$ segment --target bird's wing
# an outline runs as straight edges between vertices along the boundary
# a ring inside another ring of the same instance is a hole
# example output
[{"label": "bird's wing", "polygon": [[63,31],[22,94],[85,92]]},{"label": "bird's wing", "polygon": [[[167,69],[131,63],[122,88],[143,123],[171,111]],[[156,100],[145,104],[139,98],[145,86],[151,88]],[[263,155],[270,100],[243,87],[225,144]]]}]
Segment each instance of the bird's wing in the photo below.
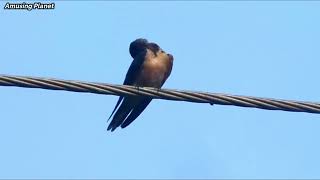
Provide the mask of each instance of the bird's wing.
[{"label": "bird's wing", "polygon": [[145,50],[135,57],[130,66],[128,70],[123,84],[126,85],[133,85],[133,84],[137,77],[140,71],[140,69],[145,60],[146,53],[147,51]]},{"label": "bird's wing", "polygon": [[[137,55],[134,59],[131,64],[127,72],[126,77],[123,83],[125,85],[133,85],[133,84],[137,77],[140,71],[140,69],[144,61],[146,53],[146,51],[144,51]],[[122,102],[124,97],[122,96],[120,96],[111,114],[108,119],[108,122],[113,115],[119,106],[121,102]]]}]

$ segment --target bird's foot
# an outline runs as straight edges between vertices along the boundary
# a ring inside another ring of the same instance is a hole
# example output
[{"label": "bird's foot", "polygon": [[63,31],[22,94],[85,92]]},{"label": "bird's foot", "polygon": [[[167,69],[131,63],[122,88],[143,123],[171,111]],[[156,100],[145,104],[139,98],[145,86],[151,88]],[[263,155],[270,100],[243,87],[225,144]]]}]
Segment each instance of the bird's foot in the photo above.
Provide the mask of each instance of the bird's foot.
[{"label": "bird's foot", "polygon": [[139,86],[135,86],[135,87],[139,93],[140,87]]},{"label": "bird's foot", "polygon": [[159,92],[161,88],[156,88],[157,95],[158,93],[159,95]]}]

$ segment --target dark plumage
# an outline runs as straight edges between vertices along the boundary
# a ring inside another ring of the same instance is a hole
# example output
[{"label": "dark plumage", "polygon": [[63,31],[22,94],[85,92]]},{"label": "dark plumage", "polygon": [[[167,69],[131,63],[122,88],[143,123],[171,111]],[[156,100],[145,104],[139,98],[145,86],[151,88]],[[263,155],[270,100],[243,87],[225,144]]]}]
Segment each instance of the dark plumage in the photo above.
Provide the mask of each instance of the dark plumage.
[{"label": "dark plumage", "polygon": [[[156,43],[150,43],[145,39],[140,38],[136,40],[131,43],[129,49],[130,55],[134,58],[129,68],[124,81],[124,85],[142,86],[160,88],[164,83],[169,76],[170,75],[173,63],[173,56],[164,52]],[[124,128],[134,121],[143,111],[151,101],[151,98],[141,97],[119,97],[115,107],[110,116],[108,120],[113,116],[112,120],[109,125],[107,129],[113,131],[120,126]]]},{"label": "dark plumage", "polygon": [[133,57],[131,58],[135,58],[138,54],[146,49],[148,42],[146,39],[139,38],[141,39],[138,39],[130,43],[129,49],[130,55]]}]

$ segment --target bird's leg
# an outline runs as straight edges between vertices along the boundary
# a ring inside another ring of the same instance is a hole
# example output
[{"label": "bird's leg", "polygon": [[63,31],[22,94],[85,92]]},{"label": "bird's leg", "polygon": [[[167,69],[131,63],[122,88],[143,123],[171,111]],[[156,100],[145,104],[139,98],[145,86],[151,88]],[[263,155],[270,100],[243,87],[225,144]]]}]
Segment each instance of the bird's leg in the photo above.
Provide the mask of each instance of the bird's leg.
[{"label": "bird's leg", "polygon": [[137,88],[139,94],[139,85],[135,85],[135,88]]}]

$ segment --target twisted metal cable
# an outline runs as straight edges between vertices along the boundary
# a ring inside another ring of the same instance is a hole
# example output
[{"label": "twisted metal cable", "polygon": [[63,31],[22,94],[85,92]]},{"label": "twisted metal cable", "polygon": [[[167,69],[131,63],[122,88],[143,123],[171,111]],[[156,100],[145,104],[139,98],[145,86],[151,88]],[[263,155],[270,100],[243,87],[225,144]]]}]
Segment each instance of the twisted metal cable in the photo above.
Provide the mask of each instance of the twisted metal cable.
[{"label": "twisted metal cable", "polygon": [[320,113],[320,103],[283,100],[267,98],[263,98],[244,96],[233,95],[213,93],[197,92],[186,91],[167,89],[158,89],[146,87],[138,87],[123,85],[116,85],[101,83],[85,82],[66,80],[61,80],[49,78],[28,77],[18,76],[0,75],[0,86],[13,86],[31,88],[38,88],[54,90],[60,90],[78,92],[113,95],[124,96],[147,96],[156,99],[162,99],[180,101],[185,101],[201,103],[206,103],[224,105],[231,105],[243,107],[250,107],[271,110],[278,110],[298,112]]}]

